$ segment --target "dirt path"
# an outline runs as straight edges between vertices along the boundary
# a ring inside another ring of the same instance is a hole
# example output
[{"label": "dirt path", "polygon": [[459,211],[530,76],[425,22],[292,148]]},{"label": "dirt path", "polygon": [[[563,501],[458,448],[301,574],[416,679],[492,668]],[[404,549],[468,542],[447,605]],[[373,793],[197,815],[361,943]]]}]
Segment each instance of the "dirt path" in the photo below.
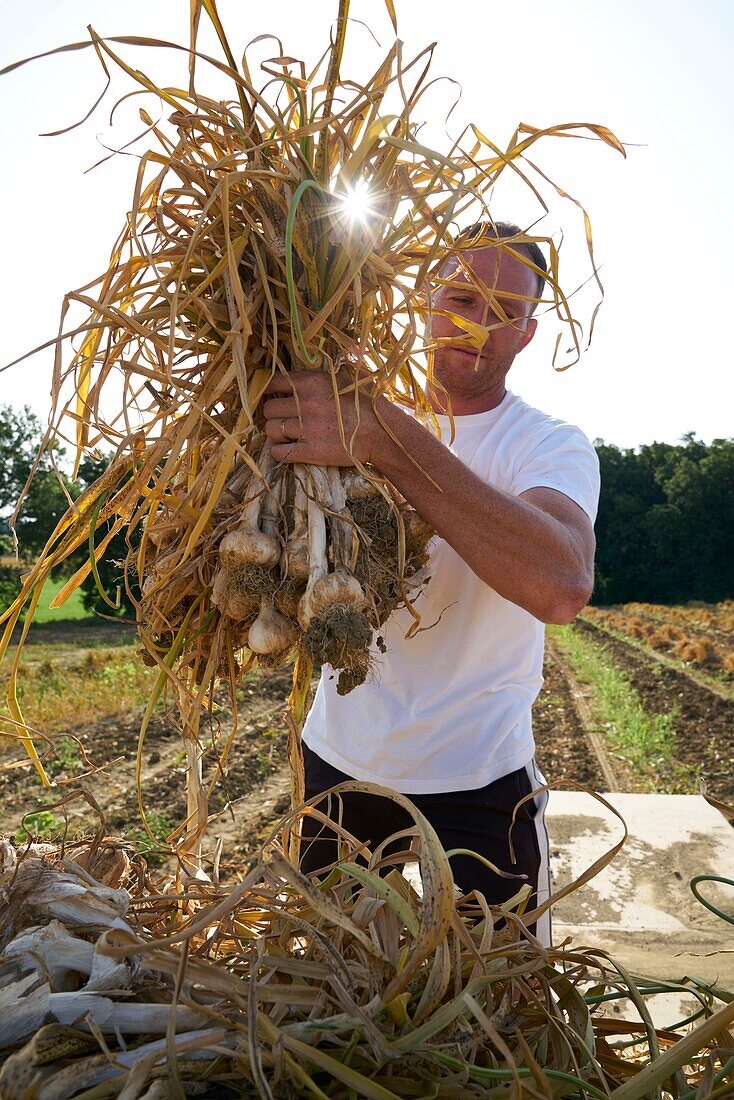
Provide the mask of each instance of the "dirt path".
[{"label": "dirt path", "polygon": [[588,749],[603,778],[603,789],[610,792],[630,789],[630,776],[623,777],[620,765],[613,762],[607,750],[604,739],[595,723],[584,691],[568,665],[564,663],[559,649],[552,639],[546,638],[546,670],[553,666],[566,681],[569,697],[578,717],[578,723]]},{"label": "dirt path", "polygon": [[571,690],[556,652],[546,647],[544,667],[544,684],[533,708],[533,727],[536,744],[536,755],[540,768],[551,786],[562,786],[565,780],[573,780],[599,791],[605,787],[604,775],[598,761],[591,750]]},{"label": "dirt path", "polygon": [[[131,645],[136,639],[136,629],[134,624],[129,622],[106,620],[99,617],[89,619],[75,620],[62,620],[44,623],[34,622],[30,628],[25,646],[60,644],[82,648],[97,646]],[[15,645],[19,640],[23,627],[19,625],[14,631],[11,644]]]},{"label": "dirt path", "polygon": [[252,857],[280,818],[286,813],[290,804],[290,771],[284,762],[264,783],[229,805],[218,820],[210,824],[207,834],[209,844],[221,840],[220,878],[224,880],[241,874],[244,863]]}]

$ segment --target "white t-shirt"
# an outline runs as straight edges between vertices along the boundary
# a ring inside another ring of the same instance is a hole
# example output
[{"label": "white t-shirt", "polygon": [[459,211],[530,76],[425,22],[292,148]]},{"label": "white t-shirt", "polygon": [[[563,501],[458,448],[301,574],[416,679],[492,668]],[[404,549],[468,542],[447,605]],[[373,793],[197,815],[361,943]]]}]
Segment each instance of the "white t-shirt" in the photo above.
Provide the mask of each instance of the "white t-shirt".
[{"label": "white t-shirt", "polygon": [[[544,627],[534,616],[502,597],[482,581],[443,539],[436,537],[431,546],[431,579],[416,601],[422,628],[410,639],[404,637],[414,620],[404,608],[394,613],[381,630],[387,652],[373,651],[376,670],[373,678],[344,697],[336,694],[337,675],[326,665],[302,737],[311,749],[333,766],[355,778],[380,783],[408,795],[477,789],[527,764],[535,754],[530,710],[542,684]],[[454,417],[455,437],[450,450],[485,482],[515,497],[533,487],[549,487],[570,497],[594,521],[599,495],[599,465],[594,449],[581,431],[532,408],[508,391],[500,405],[488,412]],[[439,417],[443,440],[451,438],[449,418]]]}]

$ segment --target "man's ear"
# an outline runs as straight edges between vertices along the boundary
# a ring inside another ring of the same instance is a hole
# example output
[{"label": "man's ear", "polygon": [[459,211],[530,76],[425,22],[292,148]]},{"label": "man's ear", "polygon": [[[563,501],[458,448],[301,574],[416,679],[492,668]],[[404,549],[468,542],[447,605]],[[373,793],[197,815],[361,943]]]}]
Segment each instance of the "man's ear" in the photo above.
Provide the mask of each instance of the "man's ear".
[{"label": "man's ear", "polygon": [[525,332],[523,335],[522,341],[518,350],[519,351],[523,350],[532,339],[537,328],[538,321],[534,316],[527,319]]}]

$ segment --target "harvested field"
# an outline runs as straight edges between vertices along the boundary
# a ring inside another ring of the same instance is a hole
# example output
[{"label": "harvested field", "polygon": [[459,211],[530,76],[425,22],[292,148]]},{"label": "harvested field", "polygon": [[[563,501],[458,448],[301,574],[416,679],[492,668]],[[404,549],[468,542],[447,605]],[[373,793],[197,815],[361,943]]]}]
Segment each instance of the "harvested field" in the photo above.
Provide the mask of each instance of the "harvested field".
[{"label": "harvested field", "polygon": [[[210,828],[211,837],[223,837],[222,874],[234,873],[253,852],[269,826],[288,806],[289,784],[285,766],[285,727],[282,712],[290,686],[290,671],[284,670],[275,675],[254,673],[240,689],[241,723],[228,758],[226,777],[218,782],[211,798],[211,812],[225,811]],[[135,758],[142,708],[106,716],[82,726],[65,723],[60,713],[54,741],[57,762],[53,769],[57,789],[44,791],[18,745],[5,743],[0,762],[22,761],[24,766],[0,772],[0,832],[14,836],[25,813],[39,813],[63,795],[72,777],[86,770],[76,738],[82,743],[95,772],[83,781],[106,812],[110,831],[130,837],[136,843],[148,845],[138,814],[135,784]],[[544,686],[533,713],[540,766],[551,785],[573,780],[600,791],[607,786],[590,747],[559,658],[547,655]],[[160,839],[185,816],[184,764],[181,740],[172,716],[163,710],[154,716],[146,738],[142,760],[146,810],[154,833]],[[132,656],[129,630],[112,623],[50,624],[33,628],[25,661],[33,662],[35,653],[53,653],[56,663],[83,660],[86,651],[119,649],[122,657]],[[93,824],[93,816],[82,803],[71,805],[70,834]],[[231,712],[223,698],[217,716],[221,746],[231,729]],[[63,812],[51,810],[59,829],[63,827]]]},{"label": "harvested field", "polygon": [[[106,813],[108,830],[147,850],[150,844],[140,821],[135,780],[135,760],[143,706],[99,717],[95,722],[79,726],[58,714],[47,764],[56,786],[50,790],[43,789],[21,746],[4,738],[0,766],[19,760],[22,766],[0,771],[0,832],[13,836],[19,831],[23,814],[38,814],[46,808],[52,817],[29,823],[55,834],[64,828],[63,809],[48,809],[68,792],[74,777],[86,773],[83,783]],[[223,812],[221,830],[212,824],[212,837],[220,832],[231,839],[238,838],[237,861],[254,846],[252,842],[261,829],[262,789],[272,776],[283,771],[285,740],[283,710],[290,687],[290,670],[252,674],[238,690],[241,722],[227,759],[226,774],[216,782],[210,800],[210,813]],[[144,803],[152,831],[160,841],[186,817],[185,758],[181,738],[171,712],[161,708],[151,719],[142,754]],[[109,623],[85,630],[68,626],[35,627],[25,660],[32,663],[34,652],[53,652],[55,663],[84,660],[86,652],[118,652],[114,642],[120,642],[119,655],[124,660],[135,660],[127,631]],[[212,767],[232,728],[232,716],[225,694],[221,695],[208,736],[217,735],[217,750],[211,740],[205,760],[205,774],[212,774]],[[79,802],[70,804],[69,836],[74,836],[97,823],[88,805]],[[282,781],[282,791],[269,804],[268,821],[282,813],[288,805],[288,782]],[[250,796],[251,802],[246,816],[240,810],[238,830],[234,834],[227,805]],[[225,848],[223,865],[235,854]],[[69,712],[76,713],[76,700],[69,700]]]},{"label": "harvested field", "polygon": [[[21,761],[23,766],[0,772],[0,832],[15,835],[24,814],[41,812],[68,792],[71,777],[98,768],[83,781],[106,812],[111,833],[123,834],[144,849],[151,845],[140,823],[135,785],[135,757],[142,707],[108,715],[81,726],[64,720],[61,704],[54,735],[56,757],[54,790],[43,791],[20,746],[6,742],[1,762]],[[285,763],[285,726],[282,715],[291,675],[286,669],[277,675],[254,674],[240,689],[240,727],[229,754],[225,779],[218,781],[211,797],[211,812],[225,811],[210,827],[210,850],[218,836],[222,838],[221,877],[236,876],[288,803],[289,784]],[[665,713],[678,706],[676,753],[682,761],[700,768],[713,794],[726,802],[734,797],[731,763],[731,730],[734,726],[734,705],[678,671],[586,622],[578,626],[590,638],[603,644],[610,658],[630,677],[651,713]],[[538,762],[552,787],[575,781],[596,790],[610,789],[579,713],[579,699],[572,694],[560,652],[551,646],[546,656],[544,685],[533,712]],[[145,804],[153,833],[160,840],[185,817],[184,760],[181,741],[172,716],[161,708],[150,725],[142,757]],[[83,660],[86,652],[118,652],[122,660],[132,659],[130,630],[113,623],[51,624],[34,627],[25,659],[32,663],[38,653],[61,664]],[[80,802],[70,805],[70,836],[94,824],[94,814]],[[216,713],[220,749],[231,730],[231,713],[223,697]],[[57,832],[64,827],[63,811],[52,809],[53,825],[47,817],[30,824]],[[614,758],[618,790],[635,789]],[[85,766],[75,738],[82,742],[93,768]],[[584,694],[593,693],[593,685],[584,685]],[[149,852],[149,861],[162,858]]]},{"label": "harvested field", "polygon": [[639,643],[667,656],[675,663],[691,668],[711,678],[712,683],[720,683],[724,690],[731,688],[734,675],[734,605],[731,600],[715,605],[670,606],[635,603],[607,608],[589,607],[583,611],[582,620]]},{"label": "harvested field", "polygon": [[576,627],[603,646],[611,659],[632,682],[645,707],[650,713],[663,715],[674,712],[675,749],[674,754],[677,761],[698,770],[701,777],[706,780],[711,794],[725,802],[734,799],[734,754],[732,734],[734,727],[734,699],[729,699],[689,675],[684,668],[678,669],[615,637],[602,627],[582,619]]},{"label": "harvested field", "polygon": [[727,600],[717,604],[708,604],[694,603],[687,605],[661,605],[634,602],[626,606],[629,612],[643,614],[662,621],[678,622],[700,630],[726,638],[734,643],[734,601]]}]

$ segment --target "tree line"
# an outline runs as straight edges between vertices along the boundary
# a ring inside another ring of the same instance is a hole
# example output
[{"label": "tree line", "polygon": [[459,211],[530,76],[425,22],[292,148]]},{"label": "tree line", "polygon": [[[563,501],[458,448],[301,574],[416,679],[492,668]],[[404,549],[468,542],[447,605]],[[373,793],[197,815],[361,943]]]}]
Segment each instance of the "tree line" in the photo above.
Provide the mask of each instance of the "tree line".
[{"label": "tree line", "polygon": [[674,604],[695,600],[714,602],[734,597],[734,439],[717,439],[706,445],[689,433],[678,445],[655,443],[627,450],[596,440],[602,475],[602,489],[596,529],[598,543],[594,603],[604,605],[627,602],[633,600]]},{"label": "tree line", "polygon": [[[64,471],[65,447],[58,442],[37,461],[37,454],[45,432],[38,418],[28,406],[20,410],[0,405],[0,586],[0,613],[12,603],[20,588],[20,576],[40,554],[58,523],[73,501],[104,472],[112,456],[84,457],[80,464],[78,478],[73,482]],[[131,615],[133,606],[124,589],[122,564],[127,554],[128,546],[124,535],[118,534],[110,541],[104,561],[99,562],[98,574],[102,589],[114,603],[120,591],[117,613],[105,600],[94,576],[90,574],[81,585],[82,602],[87,610],[106,615]],[[88,559],[87,545],[72,554],[54,576],[58,579],[66,579]],[[18,551],[16,559],[10,524],[16,505],[25,488],[26,493],[15,523]],[[36,461],[37,467],[29,484],[28,479]],[[98,542],[106,532],[100,529],[96,536]],[[137,537],[134,531],[130,536],[134,543]]]},{"label": "tree line", "polygon": [[[592,602],[601,606],[632,601],[682,603],[692,600],[714,602],[734,597],[734,439],[717,439],[707,445],[690,434],[678,444],[654,443],[627,450],[597,439],[595,443],[601,466],[602,488],[597,525],[596,583]],[[9,519],[31,471],[44,430],[32,410],[0,405],[0,611],[8,605],[19,586],[19,565],[13,561]],[[40,461],[15,525],[22,563],[29,564],[40,552],[71,501],[102,473],[111,455],[84,459],[75,483],[63,472],[64,447],[58,445]],[[122,564],[128,548],[123,535],[114,538],[99,571],[103,588],[113,598],[122,581]],[[99,592],[93,575],[81,587],[86,608],[108,615],[113,613]],[[81,565],[87,550],[83,547],[68,564],[67,573]],[[129,614],[133,606],[122,591],[120,614]]]}]

